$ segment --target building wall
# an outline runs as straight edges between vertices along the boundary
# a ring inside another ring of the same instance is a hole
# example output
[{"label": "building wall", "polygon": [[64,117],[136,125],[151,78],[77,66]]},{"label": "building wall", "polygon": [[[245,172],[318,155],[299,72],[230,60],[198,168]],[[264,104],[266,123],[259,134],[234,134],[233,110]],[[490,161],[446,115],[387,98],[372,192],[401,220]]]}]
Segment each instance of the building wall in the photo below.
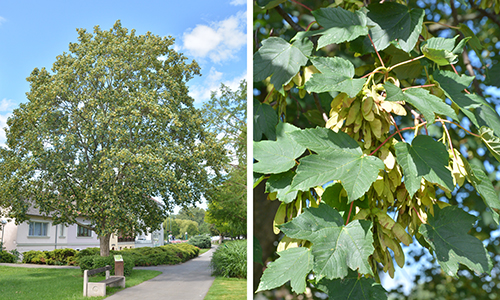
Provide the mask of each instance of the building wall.
[{"label": "building wall", "polygon": [[[12,250],[16,248],[17,227],[14,222],[15,221],[11,221],[4,225],[4,232],[0,232],[0,234],[4,234],[3,235],[3,245],[7,251]],[[0,228],[1,230],[1,226],[0,224]],[[1,235],[0,236],[1,239]]]},{"label": "building wall", "polygon": [[62,225],[53,225],[51,219],[40,216],[32,216],[30,221],[37,222],[48,223],[47,236],[41,237],[29,236],[29,222],[24,222],[17,226],[16,240],[15,244],[18,251],[23,252],[31,250],[51,250],[65,248],[72,248],[78,250],[84,249],[90,247],[99,247],[99,241],[96,234],[92,232],[90,237],[77,237],[77,225],[64,226]]},{"label": "building wall", "polygon": [[[51,219],[43,216],[31,216],[30,221],[36,222],[47,223],[47,236],[40,237],[36,236],[29,236],[29,221],[16,225],[13,220],[5,225],[4,240],[4,247],[8,250],[17,249],[20,253],[32,250],[37,250],[41,251],[68,248],[79,250],[91,247],[100,247],[99,240],[96,233],[92,231],[90,237],[77,237],[77,224],[66,226],[60,225],[53,225]],[[164,245],[163,232],[163,227],[153,233],[144,234],[137,236],[136,241],[126,242],[118,242],[116,235],[113,234],[110,240],[110,249],[121,250],[126,248],[145,247],[154,247]],[[80,219],[79,222],[86,224],[86,220]]]}]

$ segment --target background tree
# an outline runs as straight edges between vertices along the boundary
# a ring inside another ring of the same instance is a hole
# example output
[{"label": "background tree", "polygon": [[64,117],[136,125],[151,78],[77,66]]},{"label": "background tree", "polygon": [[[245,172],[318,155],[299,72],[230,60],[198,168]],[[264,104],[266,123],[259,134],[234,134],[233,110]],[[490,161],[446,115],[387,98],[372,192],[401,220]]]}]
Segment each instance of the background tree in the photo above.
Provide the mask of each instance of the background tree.
[{"label": "background tree", "polygon": [[228,87],[222,84],[219,93],[213,92],[210,101],[204,105],[203,109],[204,115],[208,120],[206,125],[210,131],[218,135],[218,137],[225,146],[231,160],[226,169],[227,174],[218,178],[218,184],[214,185],[208,194],[208,206],[205,219],[207,223],[213,224],[220,233],[227,233],[234,237],[240,235],[246,235],[246,220],[247,204],[246,197],[247,193],[246,188],[246,165],[247,161],[246,150],[246,105],[247,85],[245,81],[242,81],[237,91],[233,91]]},{"label": "background tree", "polygon": [[[411,8],[424,8],[426,13],[424,23],[431,35],[451,38],[458,34],[460,39],[472,36],[471,32],[475,32],[480,43],[470,39],[455,66],[459,73],[476,76],[469,91],[484,97],[494,107],[498,105],[498,95],[494,88],[486,88],[484,84],[499,86],[497,74],[499,53],[497,44],[499,27],[498,16],[494,13],[499,7],[492,1],[470,2],[460,2],[410,1],[407,5]],[[273,116],[275,125],[278,121],[278,117],[301,128],[324,126],[329,117],[331,96],[324,93],[305,93],[291,84],[286,86],[284,95],[279,95],[268,82],[255,82],[257,92],[253,94],[260,101],[253,104],[259,116]],[[323,1],[301,1],[300,5],[294,1],[256,1],[263,9],[255,8],[254,13],[254,27],[256,39],[255,51],[262,46],[261,41],[271,36],[280,37],[288,41],[299,31],[319,29],[310,11],[324,6]],[[487,296],[496,299],[493,287],[498,283],[494,276],[474,276],[472,272],[461,266],[459,273],[460,277],[453,279],[442,272],[440,267],[434,262],[432,269],[424,270],[415,279],[415,283],[422,279],[427,282],[417,287],[419,291],[427,291],[428,299],[483,299]],[[499,227],[492,220],[492,215],[472,186],[467,184],[453,192],[449,202],[481,217],[470,233],[486,242],[489,254],[495,255],[492,274],[498,274],[498,243],[495,233],[490,233]],[[449,133],[453,141],[453,147],[461,152],[470,161],[489,173],[494,187],[498,192],[498,182],[493,171],[498,171],[498,164],[478,138],[470,136],[458,127],[450,126]],[[354,41],[348,44],[331,44],[318,50],[314,55],[331,57],[340,56],[350,61],[356,68],[356,77],[361,76],[373,65],[377,66],[378,60],[374,51],[363,53]],[[422,63],[416,63],[400,70],[395,69],[397,77],[411,83],[413,79],[422,75]],[[254,139],[275,139],[275,130],[257,119],[254,123]],[[270,203],[265,194],[254,196],[254,215],[260,217],[266,214],[258,214]],[[338,6],[353,11],[370,3],[355,1],[338,1],[330,7]],[[419,260],[432,260],[428,254],[424,256],[418,251],[414,251],[407,263],[411,264]],[[397,53],[380,53],[386,64],[397,63]],[[399,127],[412,126],[414,121],[408,117],[396,117]],[[261,243],[268,245],[270,241],[279,239],[271,233],[260,237]],[[461,124],[467,124],[468,120],[460,113]],[[413,293],[407,299],[427,299],[418,297]],[[421,41],[430,37],[423,30]],[[263,228],[255,231],[257,235],[266,233]],[[318,43],[317,36],[311,36],[312,42]],[[438,190],[438,196],[444,199],[444,193]],[[267,103],[275,110],[271,112]],[[471,126],[473,132],[477,133],[475,127]],[[261,181],[259,186],[265,185],[265,181]],[[282,3],[277,7],[273,7],[276,3]]]},{"label": "background tree", "polygon": [[[111,30],[105,32],[96,26],[93,34],[78,28],[78,42],[69,44],[69,51],[57,56],[51,72],[36,67],[28,78],[30,90],[27,94],[28,102],[20,105],[8,120],[7,137],[8,149],[1,149],[0,170],[1,206],[10,206],[12,215],[18,224],[27,219],[26,213],[29,207],[37,207],[43,214],[52,215],[55,224],[78,224],[94,231],[99,237],[102,257],[109,255],[109,234],[116,232],[130,233],[157,229],[173,205],[190,204],[201,198],[211,184],[208,171],[217,174],[225,152],[212,134],[203,128],[203,116],[193,107],[193,99],[189,97],[186,82],[199,73],[197,62],[188,63],[186,57],[172,49],[174,44],[174,38],[156,36],[149,32],[138,36],[134,30],[129,32],[118,20]],[[156,201],[151,197],[161,197],[163,202]]]},{"label": "background tree", "polygon": [[174,216],[179,219],[183,219],[195,221],[198,225],[197,226],[200,234],[209,234],[210,232],[209,225],[204,221],[206,212],[203,208],[197,207],[183,207],[178,213],[178,214]]}]

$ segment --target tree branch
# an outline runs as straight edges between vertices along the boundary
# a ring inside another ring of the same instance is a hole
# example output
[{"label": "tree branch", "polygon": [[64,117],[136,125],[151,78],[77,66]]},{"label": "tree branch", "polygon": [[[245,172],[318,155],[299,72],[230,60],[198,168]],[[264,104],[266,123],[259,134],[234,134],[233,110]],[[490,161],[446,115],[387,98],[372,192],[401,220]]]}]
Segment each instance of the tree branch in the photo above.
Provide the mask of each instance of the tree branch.
[{"label": "tree branch", "polygon": [[275,9],[283,18],[296,32],[304,31],[306,30],[292,20],[288,13],[285,12],[280,6],[276,6]]}]

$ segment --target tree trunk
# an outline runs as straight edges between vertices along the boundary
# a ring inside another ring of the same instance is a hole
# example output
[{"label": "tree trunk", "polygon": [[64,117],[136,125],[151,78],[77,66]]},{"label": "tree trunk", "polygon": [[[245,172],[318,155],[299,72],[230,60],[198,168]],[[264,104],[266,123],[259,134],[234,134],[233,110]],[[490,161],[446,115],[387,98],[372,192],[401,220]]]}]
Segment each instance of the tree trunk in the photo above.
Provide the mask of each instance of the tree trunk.
[{"label": "tree trunk", "polygon": [[[267,195],[265,192],[265,186],[266,180],[264,180],[254,189],[253,196],[253,211],[254,217],[253,228],[254,236],[259,242],[262,248],[262,258],[264,263],[271,256],[272,256],[276,249],[274,242],[278,240],[278,235],[275,235],[273,229],[273,222],[276,212],[281,202],[277,200],[273,201],[267,200]],[[254,272],[253,276],[254,292],[257,290],[264,267],[260,264],[254,262]]]},{"label": "tree trunk", "polygon": [[109,243],[111,234],[106,234],[105,236],[101,236],[99,237],[100,245],[100,256],[106,257],[109,256],[110,252]]}]

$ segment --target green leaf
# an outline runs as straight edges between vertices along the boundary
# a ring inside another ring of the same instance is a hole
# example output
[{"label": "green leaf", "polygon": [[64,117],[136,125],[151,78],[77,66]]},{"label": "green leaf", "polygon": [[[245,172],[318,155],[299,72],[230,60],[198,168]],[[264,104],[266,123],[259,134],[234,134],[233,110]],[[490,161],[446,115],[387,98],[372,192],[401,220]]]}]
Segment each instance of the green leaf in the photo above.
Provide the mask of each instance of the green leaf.
[{"label": "green leaf", "polygon": [[[413,79],[421,76],[423,70],[423,66],[420,61],[421,60],[416,60],[399,66],[393,70],[399,80],[408,79]],[[395,65],[402,62],[407,61],[413,58],[411,55],[393,45],[391,45],[383,51],[392,56],[391,60],[389,65]]]},{"label": "green leaf", "polygon": [[468,181],[472,184],[487,206],[491,209],[494,221],[498,225],[500,221],[500,201],[498,196],[492,183],[488,177],[485,173],[480,167],[473,164],[469,164],[464,158],[463,160],[466,164],[467,171],[468,173],[467,177]]},{"label": "green leaf", "polygon": [[319,281],[318,286],[319,289],[328,294],[328,299],[333,300],[387,300],[386,292],[383,287],[372,278],[359,277],[357,272],[349,270],[347,277],[340,279],[329,280],[324,278]]},{"label": "green leaf", "polygon": [[289,83],[292,78],[300,71],[300,67],[305,65],[308,60],[307,56],[311,54],[313,46],[312,42],[305,39],[299,40],[291,44],[281,38],[275,37],[271,37],[262,41],[262,46],[254,55],[253,59],[254,65],[254,81],[261,81],[271,76],[271,82],[277,91],[283,92],[283,85]]},{"label": "green leaf", "polygon": [[492,85],[498,87],[500,87],[500,64],[494,64],[491,68],[487,70],[486,83],[487,84]]},{"label": "green leaf", "polygon": [[275,261],[269,264],[263,274],[258,288],[256,292],[273,289],[281,286],[290,280],[291,282],[292,291],[299,293],[304,293],[306,286],[306,277],[312,269],[313,265],[313,260],[310,249],[303,247],[291,248],[277,253],[280,257]]},{"label": "green leaf", "polygon": [[253,118],[253,137],[254,141],[261,141],[263,133],[269,140],[276,140],[276,125],[278,122],[278,117],[276,113],[272,107],[266,103],[262,103],[258,100],[254,98],[253,103],[253,111],[254,109]]},{"label": "green leaf", "polygon": [[420,48],[425,57],[433,61],[441,66],[452,64],[454,64],[458,61],[457,54],[462,53],[464,45],[470,38],[468,37],[461,40],[457,46],[455,46],[455,42],[457,37],[456,35],[453,39],[449,38],[434,37],[427,40],[425,44]]},{"label": "green leaf", "polygon": [[465,24],[461,23],[460,25],[459,23],[459,31],[466,37],[470,38],[468,45],[474,50],[478,58],[482,59],[481,51],[482,51],[484,47],[482,45],[480,41],[471,29]]},{"label": "green leaf", "polygon": [[492,129],[487,127],[482,127],[481,126],[480,131],[481,138],[483,142],[487,147],[491,154],[498,160],[496,161],[500,161],[500,138],[494,136]]},{"label": "green leaf", "polygon": [[297,143],[288,136],[288,133],[295,131],[300,131],[300,129],[290,124],[280,122],[276,129],[277,137],[277,141],[266,141],[254,142],[253,146],[254,158],[259,161],[253,165],[253,171],[258,173],[269,174],[276,174],[288,171],[290,169],[296,165],[295,159],[299,157],[305,151],[305,147]]},{"label": "green leaf", "polygon": [[496,135],[500,137],[500,118],[494,109],[481,97],[475,94],[468,94],[461,92],[470,85],[474,77],[464,75],[460,76],[450,71],[446,71],[436,70],[433,75],[434,79],[438,82],[445,93],[461,110],[471,121],[477,128],[484,126],[492,128]]},{"label": "green leaf", "polygon": [[317,155],[310,155],[301,159],[294,178],[292,184],[292,190],[306,190],[311,187],[321,185],[333,180],[340,180],[348,195],[349,203],[359,198],[369,189],[371,185],[376,179],[380,170],[385,168],[383,163],[379,158],[371,156],[365,156],[355,140],[346,134],[342,132],[335,133],[334,131],[324,128],[317,128],[315,129],[308,129],[294,132],[289,135],[298,143],[317,153]]},{"label": "green leaf", "polygon": [[478,122],[476,117],[470,109],[474,108],[480,105],[468,94],[463,93],[464,89],[468,88],[474,78],[473,76],[469,76],[463,75],[460,76],[450,71],[436,70],[433,74],[434,79],[439,83],[440,87],[445,93],[448,98],[456,104],[460,109],[471,121],[475,126],[479,128]]},{"label": "green leaf", "polygon": [[391,42],[396,42],[404,51],[408,53],[413,50],[417,42],[422,29],[422,24],[425,13],[423,9],[417,8],[409,9],[407,6],[393,2],[385,2],[381,4],[377,3],[373,3],[368,6],[369,11],[366,16],[369,18],[368,25],[371,26],[370,34],[376,49],[381,51],[387,48]]},{"label": "green leaf", "polygon": [[317,48],[319,49],[327,45],[336,43],[337,44],[353,40],[360,36],[364,36],[368,34],[368,28],[366,25],[367,22],[366,15],[359,11],[351,12],[339,7],[330,7],[328,8],[321,8],[312,12],[318,24],[324,28],[319,30],[304,32],[299,32],[296,37],[306,37],[320,35]]},{"label": "green leaf", "polygon": [[353,79],[355,73],[354,66],[349,61],[339,57],[319,57],[315,58],[311,58],[311,62],[321,73],[313,74],[311,78],[306,83],[305,87],[307,91],[319,93],[335,91],[340,92],[344,92],[351,97],[356,96],[361,90],[367,79]]},{"label": "green leaf", "polygon": [[314,265],[313,270],[318,277],[324,276],[329,279],[338,278],[343,278],[348,275],[348,267],[352,270],[359,270],[360,273],[367,274],[373,274],[367,258],[374,252],[373,241],[373,235],[371,231],[372,223],[365,220],[358,220],[351,222],[346,226],[344,226],[344,220],[338,211],[321,202],[318,208],[306,208],[303,213],[289,222],[279,227],[288,237],[308,240],[313,243],[311,250],[314,257]]},{"label": "green leaf", "polygon": [[325,203],[331,207],[336,209],[339,211],[346,211],[349,209],[349,205],[347,203],[347,198],[341,196],[341,191],[342,193],[343,188],[340,183],[337,183],[330,185],[325,189],[321,198]]},{"label": "green leaf", "polygon": [[489,273],[492,266],[491,260],[481,241],[475,237],[467,234],[467,233],[476,221],[476,217],[472,216],[456,206],[448,206],[441,209],[436,205],[434,205],[434,216],[428,214],[427,224],[423,224],[419,227],[419,231],[432,248],[440,265],[445,273],[451,276],[455,276],[460,263],[477,273]]},{"label": "green leaf", "polygon": [[441,143],[436,141],[431,137],[426,135],[419,135],[413,139],[411,146],[409,143],[400,142],[395,145],[396,155],[397,161],[403,169],[405,186],[411,198],[419,188],[422,177],[430,182],[435,183],[451,191],[454,189],[453,178],[449,169],[447,169],[449,156],[445,146]]},{"label": "green leaf", "polygon": [[475,94],[469,96],[481,105],[475,108],[474,114],[477,119],[478,125],[481,127],[485,126],[491,128],[498,138],[500,135],[500,118],[494,108],[481,97]]},{"label": "green leaf", "polygon": [[266,183],[266,193],[272,193],[277,192],[277,199],[285,203],[289,203],[293,201],[297,196],[298,191],[294,191],[290,192],[292,180],[295,175],[295,172],[291,170],[283,173],[278,174],[274,174],[270,176]]},{"label": "green leaf", "polygon": [[420,88],[409,89],[404,92],[399,88],[390,82],[385,82],[384,87],[387,93],[386,101],[406,101],[419,110],[424,116],[429,123],[434,123],[435,119],[435,114],[438,114],[451,117],[453,119],[458,122],[458,117],[453,109],[440,98],[433,95],[427,90]]},{"label": "green leaf", "polygon": [[256,0],[256,5],[263,9],[268,10],[277,6],[281,4],[282,3],[286,2],[286,0]]}]

